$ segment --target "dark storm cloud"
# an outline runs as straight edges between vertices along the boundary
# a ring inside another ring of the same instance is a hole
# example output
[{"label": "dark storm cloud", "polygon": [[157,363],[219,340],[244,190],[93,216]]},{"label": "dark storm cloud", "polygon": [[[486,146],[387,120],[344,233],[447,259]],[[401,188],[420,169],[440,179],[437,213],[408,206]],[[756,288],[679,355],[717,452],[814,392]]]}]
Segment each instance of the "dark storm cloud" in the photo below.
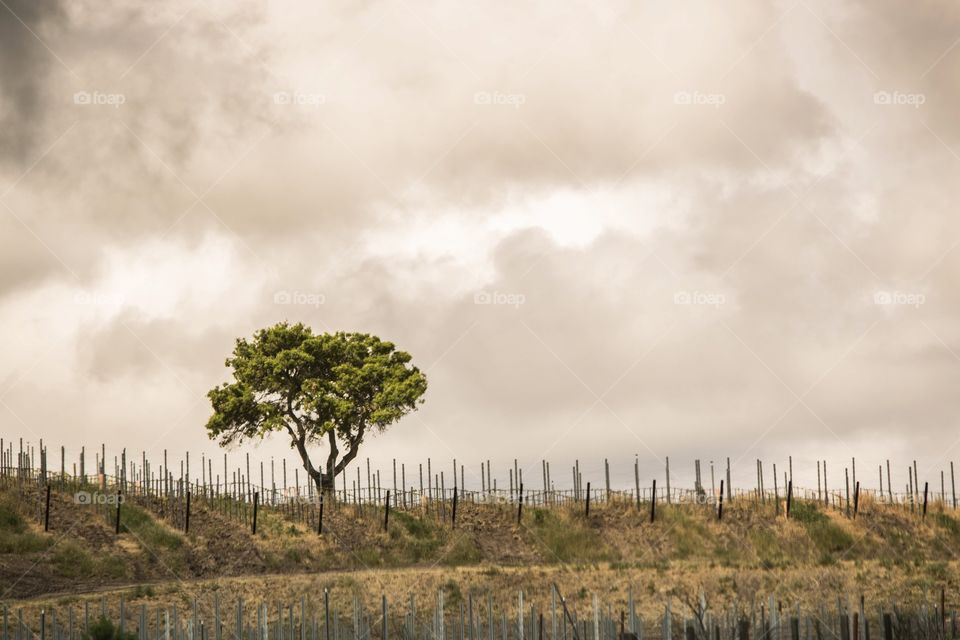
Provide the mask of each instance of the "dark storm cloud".
[{"label": "dark storm cloud", "polygon": [[66,19],[61,0],[4,0],[0,5],[0,151],[0,158],[23,162],[32,150],[37,133],[42,129],[46,105],[48,76],[58,61],[44,43],[47,38],[54,38]]}]

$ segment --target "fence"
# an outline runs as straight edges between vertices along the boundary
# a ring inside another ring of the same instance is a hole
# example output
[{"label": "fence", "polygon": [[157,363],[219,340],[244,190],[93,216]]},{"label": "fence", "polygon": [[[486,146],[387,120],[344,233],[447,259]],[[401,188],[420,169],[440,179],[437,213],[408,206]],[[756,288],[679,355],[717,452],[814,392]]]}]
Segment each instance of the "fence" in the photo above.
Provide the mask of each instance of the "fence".
[{"label": "fence", "polygon": [[[108,606],[107,597],[54,607],[3,609],[0,640],[74,640],[78,638],[105,638],[112,629],[111,638],[149,640],[353,640],[619,640],[868,640],[872,637],[887,640],[954,640],[958,636],[957,611],[948,605],[945,591],[940,591],[940,603],[922,603],[909,609],[878,606],[868,609],[862,595],[853,606],[839,598],[834,606],[805,611],[772,598],[715,612],[708,609],[702,594],[679,614],[673,611],[673,601],[668,599],[658,620],[645,620],[639,614],[632,590],[619,612],[593,594],[579,611],[553,584],[548,603],[525,602],[522,589],[513,599],[495,601],[494,593],[474,594],[448,599],[440,589],[430,610],[420,612],[412,595],[406,602],[392,603],[384,593],[372,607],[354,594],[349,605],[335,603],[326,589],[316,597],[303,595],[297,603],[222,603],[217,595],[201,603],[195,596],[185,611],[175,603],[152,602],[131,606],[122,595]],[[105,632],[101,619],[110,622]]]},{"label": "fence", "polygon": [[724,503],[748,500],[773,506],[774,515],[788,514],[792,500],[813,500],[855,518],[865,498],[925,516],[931,504],[940,510],[957,508],[953,462],[950,463],[950,492],[948,497],[945,471],[940,471],[940,492],[932,491],[926,481],[921,492],[916,463],[908,467],[908,482],[902,491],[893,491],[889,461],[878,469],[878,489],[863,488],[856,475],[856,459],[844,472],[844,482],[837,489],[828,484],[827,461],[817,461],[817,490],[793,486],[793,458],[780,476],[774,463],[770,475],[765,474],[763,461],[756,460],[757,478],[755,488],[732,487],[729,457],[717,488],[716,470],[710,464],[710,485],[707,489],[699,460],[694,461],[694,486],[690,489],[671,486],[670,461],[665,461],[664,484],[653,479],[650,486],[641,485],[638,460],[633,465],[633,486],[623,489],[611,486],[609,461],[604,460],[602,487],[584,481],[578,460],[572,467],[570,488],[558,488],[550,473],[550,461],[541,460],[542,485],[534,489],[524,486],[523,471],[514,460],[505,488],[493,475],[490,461],[480,462],[480,487],[466,490],[464,465],[452,460],[453,486],[448,483],[444,471],[434,471],[432,459],[418,466],[418,485],[408,484],[405,464],[392,461],[392,483],[384,487],[380,470],[373,470],[367,458],[365,487],[360,463],[340,475],[338,486],[328,495],[321,494],[311,482],[301,483],[299,469],[294,467],[291,480],[283,459],[280,478],[271,459],[268,483],[264,461],[259,461],[259,483],[255,478],[248,453],[243,466],[230,467],[225,453],[222,468],[215,471],[212,458],[200,456],[200,477],[191,474],[190,453],[178,462],[178,473],[173,473],[165,450],[162,465],[156,465],[145,455],[129,459],[125,450],[113,458],[112,473],[107,474],[106,451],[104,444],[94,455],[94,474],[88,473],[86,448],[82,448],[68,473],[65,447],[60,447],[59,470],[49,464],[49,449],[41,442],[37,448],[20,442],[18,450],[0,438],[0,484],[34,485],[47,489],[46,503],[37,505],[37,519],[49,527],[49,491],[72,492],[76,501],[90,501],[120,528],[121,501],[129,501],[144,507],[188,531],[191,503],[201,502],[210,509],[255,529],[258,509],[269,507],[322,533],[324,509],[335,509],[338,504],[350,504],[375,511],[386,525],[390,510],[416,511],[455,525],[458,506],[466,504],[512,505],[520,519],[524,507],[590,509],[591,504],[626,504],[649,510],[651,519],[655,518],[657,503],[706,505],[722,517]]}]

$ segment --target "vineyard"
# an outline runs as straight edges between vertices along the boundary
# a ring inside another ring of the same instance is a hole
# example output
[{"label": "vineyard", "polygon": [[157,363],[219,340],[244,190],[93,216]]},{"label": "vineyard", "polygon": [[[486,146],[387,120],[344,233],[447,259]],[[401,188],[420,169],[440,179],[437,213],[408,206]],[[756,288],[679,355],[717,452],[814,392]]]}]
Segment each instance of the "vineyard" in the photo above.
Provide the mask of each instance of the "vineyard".
[{"label": "vineyard", "polygon": [[835,487],[825,461],[816,462],[817,487],[794,486],[792,459],[781,472],[756,460],[755,486],[732,486],[730,465],[704,473],[695,460],[692,487],[678,486],[666,460],[662,476],[641,484],[638,463],[632,468],[632,486],[614,486],[606,460],[595,478],[585,477],[576,461],[565,487],[559,487],[542,460],[534,489],[518,465],[498,479],[484,460],[476,476],[454,461],[441,472],[430,460],[411,470],[392,461],[386,475],[365,463],[347,471],[332,495],[320,495],[286,464],[252,463],[246,454],[240,467],[202,457],[154,465],[144,454],[131,461],[122,450],[108,466],[102,446],[89,465],[85,450],[69,462],[62,447],[54,462],[47,447],[16,449],[4,442],[0,484],[0,602],[4,602],[2,638],[48,637],[67,640],[104,631],[144,639],[356,640],[377,637],[490,640],[648,638],[797,640],[956,637],[956,595],[960,582],[954,555],[960,544],[952,465],[939,474],[934,491],[910,465],[903,488],[894,492],[889,465],[878,468],[874,486],[866,489],[852,462]]}]

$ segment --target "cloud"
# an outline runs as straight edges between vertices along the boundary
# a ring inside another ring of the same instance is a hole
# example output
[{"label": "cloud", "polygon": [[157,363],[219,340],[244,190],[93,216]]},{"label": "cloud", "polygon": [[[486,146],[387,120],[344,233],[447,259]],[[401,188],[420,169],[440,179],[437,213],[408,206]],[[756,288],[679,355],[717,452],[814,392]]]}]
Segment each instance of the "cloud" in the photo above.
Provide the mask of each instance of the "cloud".
[{"label": "cloud", "polygon": [[[232,339],[279,320],[302,320],[321,330],[363,330],[389,336],[429,369],[431,392],[422,413],[401,425],[407,436],[373,440],[370,455],[503,457],[639,455],[652,470],[663,456],[883,457],[917,434],[916,455],[938,456],[957,408],[949,385],[960,348],[956,327],[958,255],[956,97],[955,8],[933,2],[908,11],[895,3],[693,3],[640,6],[612,1],[555,6],[463,6],[453,13],[439,3],[283,6],[173,3],[153,11],[90,3],[18,5],[64,65],[6,13],[2,46],[18,50],[27,64],[2,66],[3,116],[28,125],[9,129],[17,164],[4,164],[0,216],[0,319],[17,330],[0,342],[10,353],[0,388],[12,422],[77,444],[122,432],[128,447],[154,447],[160,433],[200,447],[207,389],[223,380]],[[43,349],[50,335],[67,355],[59,360]],[[67,389],[57,404],[40,402],[54,389]]]},{"label": "cloud", "polygon": [[33,149],[37,135],[43,128],[47,97],[46,80],[56,64],[43,41],[63,26],[65,13],[60,0],[6,0],[0,12],[0,147],[3,151],[1,160],[22,162]]}]

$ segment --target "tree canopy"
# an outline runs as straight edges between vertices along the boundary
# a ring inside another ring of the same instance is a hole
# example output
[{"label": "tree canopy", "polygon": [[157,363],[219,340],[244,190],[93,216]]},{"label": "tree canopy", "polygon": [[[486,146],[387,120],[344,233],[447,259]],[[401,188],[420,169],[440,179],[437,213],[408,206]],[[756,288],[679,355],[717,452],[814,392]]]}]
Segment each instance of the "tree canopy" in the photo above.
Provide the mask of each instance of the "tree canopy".
[{"label": "tree canopy", "polygon": [[[225,365],[233,371],[234,381],[213,388],[208,394],[214,412],[206,424],[209,437],[224,446],[251,439],[261,439],[275,432],[286,433],[302,460],[305,469],[321,491],[332,491],[336,476],[354,459],[365,437],[384,430],[422,403],[428,385],[425,375],[412,364],[410,354],[396,349],[394,344],[369,334],[344,332],[315,334],[306,325],[281,323],[256,332],[252,339],[240,338]],[[319,467],[312,462],[309,452],[316,445],[327,445],[327,457],[324,465]]]}]

